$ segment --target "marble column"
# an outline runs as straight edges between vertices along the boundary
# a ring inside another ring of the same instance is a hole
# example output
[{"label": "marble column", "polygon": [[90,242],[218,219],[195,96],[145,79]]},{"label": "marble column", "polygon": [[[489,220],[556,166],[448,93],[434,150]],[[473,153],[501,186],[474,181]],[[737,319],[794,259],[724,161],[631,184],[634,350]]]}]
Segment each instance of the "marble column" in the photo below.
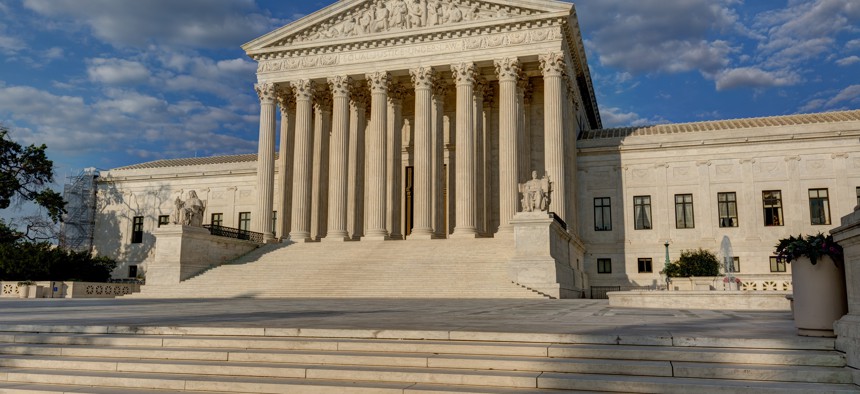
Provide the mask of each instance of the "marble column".
[{"label": "marble column", "polygon": [[327,234],[329,162],[329,152],[332,112],[332,101],[331,92],[327,89],[315,91],[315,114],[312,183],[311,218],[311,237],[318,241]]},{"label": "marble column", "polygon": [[476,221],[475,137],[474,122],[474,86],[477,75],[477,68],[474,63],[465,62],[451,66],[457,89],[456,138],[456,222],[453,237],[468,237],[473,238],[477,236]]},{"label": "marble column", "polygon": [[402,178],[402,132],[403,126],[402,107],[403,99],[406,93],[406,88],[398,83],[390,83],[388,95],[387,120],[387,182],[386,186],[387,194],[387,202],[386,227],[389,233],[389,239],[403,239],[402,206],[403,185]]},{"label": "marble column", "polygon": [[566,97],[563,91],[564,87],[563,78],[566,67],[564,57],[561,53],[550,53],[539,56],[544,82],[544,153],[545,168],[551,182],[550,211],[555,213],[566,222],[568,221],[566,202],[568,198],[566,186],[567,175],[565,165],[565,140],[564,125]]},{"label": "marble column", "polygon": [[531,88],[529,78],[522,72],[518,78],[517,101],[518,127],[517,133],[518,137],[518,181],[524,181],[531,178],[530,173],[536,169],[532,168],[531,129],[529,123],[530,119],[529,114],[530,110]]},{"label": "marble column", "polygon": [[296,124],[295,147],[293,161],[292,213],[290,239],[297,242],[303,242],[310,241],[310,226],[311,194],[313,135],[313,93],[315,89],[313,81],[307,80],[300,80],[292,83],[296,101]]},{"label": "marble column", "polygon": [[277,91],[274,83],[261,83],[254,86],[259,97],[261,106],[259,136],[257,168],[257,190],[256,219],[251,221],[254,231],[262,233],[264,242],[272,242],[274,238],[272,227],[273,197],[274,193],[275,137],[276,124],[275,111]]},{"label": "marble column", "polygon": [[369,96],[366,85],[354,86],[350,93],[350,127],[349,150],[348,181],[347,220],[347,230],[352,240],[359,240],[364,233],[364,194],[365,143],[366,113]]},{"label": "marble column", "polygon": [[486,205],[485,200],[485,157],[484,123],[483,108],[484,94],[487,84],[481,77],[475,80],[473,99],[473,122],[475,154],[475,218],[476,229],[477,233],[482,235],[486,233],[484,209]]},{"label": "marble column", "polygon": [[277,224],[275,237],[285,239],[289,234],[291,227],[293,164],[295,138],[295,126],[296,108],[295,95],[291,88],[282,88],[277,97],[281,114],[279,152],[277,162],[279,170],[277,181],[279,193],[277,197],[279,217]]},{"label": "marble column", "polygon": [[519,116],[517,112],[517,83],[521,71],[519,59],[514,58],[505,58],[494,62],[499,81],[499,97],[500,102],[499,115],[499,223],[498,233],[513,234],[513,227],[510,223],[518,209],[518,175],[519,171],[518,158],[518,142]]},{"label": "marble column", "polygon": [[445,181],[446,177],[444,163],[444,152],[445,148],[444,133],[444,122],[445,100],[447,93],[447,83],[437,74],[433,81],[432,114],[433,152],[434,156],[433,163],[433,194],[432,214],[434,221],[433,226],[436,238],[446,238],[448,234],[446,223],[446,216],[447,212],[446,201],[444,192],[445,188]]},{"label": "marble column", "polygon": [[350,239],[347,229],[347,203],[348,181],[347,177],[349,148],[350,114],[349,94],[352,82],[348,76],[337,76],[328,78],[329,87],[332,93],[333,103],[331,138],[329,155],[330,163],[329,185],[328,230],[325,241],[345,241]]},{"label": "marble column", "polygon": [[386,72],[377,72],[366,75],[371,91],[371,118],[366,141],[366,169],[365,178],[367,185],[367,191],[365,200],[366,220],[366,231],[363,240],[384,240],[388,238],[388,232],[386,228],[386,196],[387,147],[386,143],[388,87],[391,80],[390,74]]},{"label": "marble column", "polygon": [[414,163],[413,226],[409,239],[431,239],[434,233],[433,208],[433,162],[435,158],[433,138],[432,99],[432,90],[434,78],[434,70],[429,67],[419,67],[410,71],[415,90],[414,153]]}]

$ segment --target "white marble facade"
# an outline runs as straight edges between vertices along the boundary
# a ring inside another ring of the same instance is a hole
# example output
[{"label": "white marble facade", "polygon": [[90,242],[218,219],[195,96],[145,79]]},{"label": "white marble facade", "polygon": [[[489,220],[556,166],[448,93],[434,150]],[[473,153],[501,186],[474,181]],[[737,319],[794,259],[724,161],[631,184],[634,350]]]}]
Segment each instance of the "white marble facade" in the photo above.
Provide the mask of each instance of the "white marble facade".
[{"label": "white marble facade", "polygon": [[[532,170],[554,182],[550,210],[567,223],[570,236],[585,247],[584,261],[570,261],[571,266],[584,266],[591,285],[651,286],[659,282],[667,240],[674,259],[680,249],[702,247],[717,251],[723,235],[729,235],[741,264],[740,275],[770,275],[769,252],[780,236],[829,230],[832,225],[810,225],[808,189],[828,189],[831,221],[853,210],[860,179],[860,153],[856,144],[860,128],[859,111],[815,115],[658,126],[654,128],[602,130],[573,5],[545,0],[457,1],[453,0],[379,1],[344,0],[244,45],[245,52],[259,63],[257,89],[260,99],[260,141],[257,155],[159,161],[107,171],[100,179],[95,251],[119,258],[123,264],[115,274],[125,278],[128,265],[144,265],[152,259],[151,233],[161,216],[170,214],[175,196],[192,189],[208,204],[203,223],[209,224],[218,213],[224,226],[248,228],[266,234],[266,240],[392,242],[404,239],[506,237],[513,233],[509,222],[519,207],[518,184],[530,179]],[[781,190],[784,224],[763,225],[762,191]],[[719,227],[717,193],[736,193],[738,227]],[[693,228],[676,229],[674,195],[692,194]],[[649,196],[651,229],[634,229],[634,199]],[[595,232],[595,198],[608,198],[611,228]],[[142,217],[143,241],[131,243],[135,217]],[[639,258],[652,258],[653,272],[638,272]],[[598,273],[597,259],[611,259],[611,273]]]}]

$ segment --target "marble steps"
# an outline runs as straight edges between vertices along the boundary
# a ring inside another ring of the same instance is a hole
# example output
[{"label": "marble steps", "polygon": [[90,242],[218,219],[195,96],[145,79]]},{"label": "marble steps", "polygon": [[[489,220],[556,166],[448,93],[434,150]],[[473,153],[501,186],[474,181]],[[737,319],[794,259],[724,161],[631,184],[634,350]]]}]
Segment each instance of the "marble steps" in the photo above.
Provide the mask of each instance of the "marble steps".
[{"label": "marble steps", "polygon": [[[207,391],[241,393],[324,392],[375,392],[500,393],[578,391],[667,392],[733,393],[738,392],[857,392],[842,355],[832,350],[833,340],[781,339],[783,349],[755,348],[756,338],[734,341],[730,338],[673,338],[642,336],[587,335],[462,332],[392,332],[361,330],[319,330],[153,327],[49,327],[49,332],[32,332],[34,327],[5,326],[0,334],[0,394],[8,386],[22,385],[92,386],[101,388],[120,387],[136,390]],[[439,336],[467,338],[471,340],[422,340]],[[179,334],[180,332],[216,332],[224,335]],[[613,345],[613,339],[640,345]],[[364,338],[368,335],[388,335],[389,339]],[[528,341],[507,341],[503,338],[523,338]],[[766,347],[769,340],[761,340],[760,347]],[[121,333],[141,329],[139,334]],[[101,330],[106,333],[84,334]]]},{"label": "marble steps", "polygon": [[143,286],[141,292],[126,296],[130,298],[185,298],[203,295],[211,297],[250,297],[273,298],[277,297],[334,298],[546,298],[545,295],[509,281],[507,262],[514,250],[509,242],[497,239],[461,240],[445,240],[369,242],[329,242],[265,245],[233,262],[210,269],[177,285],[167,286]]}]

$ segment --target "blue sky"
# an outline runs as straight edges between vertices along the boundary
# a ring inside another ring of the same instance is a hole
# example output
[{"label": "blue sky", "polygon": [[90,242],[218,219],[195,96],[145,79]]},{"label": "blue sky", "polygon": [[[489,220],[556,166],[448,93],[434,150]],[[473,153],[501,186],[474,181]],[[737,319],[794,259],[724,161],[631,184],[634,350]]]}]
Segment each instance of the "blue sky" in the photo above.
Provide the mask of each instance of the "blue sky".
[{"label": "blue sky", "polygon": [[[46,143],[60,179],[89,165],[105,169],[156,159],[256,152],[259,107],[253,88],[256,65],[239,49],[241,44],[335,2],[329,1],[221,0],[0,0],[0,122],[12,128],[12,138],[25,143]],[[860,0],[583,0],[576,3],[603,122],[606,127],[763,116],[860,108]]]}]

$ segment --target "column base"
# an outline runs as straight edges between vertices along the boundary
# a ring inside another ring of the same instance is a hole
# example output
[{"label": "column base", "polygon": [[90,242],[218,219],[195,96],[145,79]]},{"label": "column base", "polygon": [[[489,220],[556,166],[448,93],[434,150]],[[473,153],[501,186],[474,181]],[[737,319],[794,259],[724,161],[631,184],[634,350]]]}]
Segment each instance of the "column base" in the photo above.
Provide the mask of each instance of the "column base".
[{"label": "column base", "polygon": [[466,239],[470,239],[479,238],[479,235],[475,229],[456,229],[455,227],[454,233],[450,236],[451,238]]},{"label": "column base", "polygon": [[315,242],[316,241],[312,238],[311,238],[309,233],[291,233],[289,236],[288,240],[291,242],[300,243]]},{"label": "column base", "polygon": [[407,235],[407,240],[428,240],[435,239],[435,238],[434,234],[430,233],[414,233],[413,231],[413,233],[408,236]]},{"label": "column base", "polygon": [[346,242],[351,241],[353,240],[349,237],[345,235],[336,236],[334,235],[329,235],[326,237],[321,239],[322,242]]},{"label": "column base", "polygon": [[365,236],[361,238],[361,241],[385,241],[389,240],[389,237],[384,235],[380,236],[379,235],[377,236]]}]

